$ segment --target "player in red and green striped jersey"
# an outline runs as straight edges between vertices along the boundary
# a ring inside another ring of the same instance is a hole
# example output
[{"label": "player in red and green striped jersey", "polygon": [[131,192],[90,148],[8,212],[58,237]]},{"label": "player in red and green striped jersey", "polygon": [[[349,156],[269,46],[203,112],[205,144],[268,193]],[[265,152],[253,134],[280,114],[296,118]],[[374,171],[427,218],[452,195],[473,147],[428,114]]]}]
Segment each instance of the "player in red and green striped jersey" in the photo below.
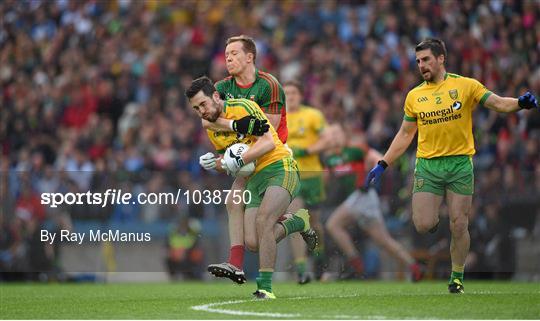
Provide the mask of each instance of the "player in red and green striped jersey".
[{"label": "player in red and green striped jersey", "polygon": [[413,281],[419,281],[422,277],[422,266],[415,261],[405,248],[390,235],[385,225],[378,195],[374,188],[367,190],[362,189],[365,173],[365,164],[374,164],[382,155],[374,149],[370,148],[356,135],[349,136],[338,123],[329,127],[324,134],[335,142],[336,146],[332,154],[327,157],[325,163],[328,168],[333,171],[342,187],[348,188],[349,196],[331,215],[326,223],[326,229],[341,250],[346,255],[349,264],[358,276],[363,275],[363,262],[347,230],[351,224],[356,224],[379,246],[408,267]]}]

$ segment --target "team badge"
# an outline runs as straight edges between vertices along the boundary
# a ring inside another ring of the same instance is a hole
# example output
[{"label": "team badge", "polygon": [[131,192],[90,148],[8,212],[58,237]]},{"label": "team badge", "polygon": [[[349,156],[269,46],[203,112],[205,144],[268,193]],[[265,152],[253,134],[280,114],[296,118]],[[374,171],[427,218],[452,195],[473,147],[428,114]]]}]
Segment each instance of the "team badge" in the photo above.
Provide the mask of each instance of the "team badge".
[{"label": "team badge", "polygon": [[451,89],[453,90],[449,90],[449,94],[451,99],[455,99],[454,100],[458,98],[458,93],[457,89]]},{"label": "team badge", "polygon": [[424,179],[420,178],[416,179],[418,178],[415,178],[415,183],[416,187],[420,189],[421,188],[423,187],[424,183]]}]

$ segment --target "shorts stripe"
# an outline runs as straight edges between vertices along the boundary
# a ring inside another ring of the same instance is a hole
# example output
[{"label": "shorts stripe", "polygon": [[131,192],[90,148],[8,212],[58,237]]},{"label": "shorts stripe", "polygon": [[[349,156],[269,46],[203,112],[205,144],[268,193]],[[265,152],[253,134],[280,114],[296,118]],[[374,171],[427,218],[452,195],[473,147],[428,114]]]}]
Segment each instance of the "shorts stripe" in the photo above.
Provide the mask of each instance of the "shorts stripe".
[{"label": "shorts stripe", "polygon": [[288,189],[288,179],[289,174],[287,170],[287,159],[284,159],[283,162],[283,168],[284,172],[285,172],[283,181],[281,186],[286,189]]}]

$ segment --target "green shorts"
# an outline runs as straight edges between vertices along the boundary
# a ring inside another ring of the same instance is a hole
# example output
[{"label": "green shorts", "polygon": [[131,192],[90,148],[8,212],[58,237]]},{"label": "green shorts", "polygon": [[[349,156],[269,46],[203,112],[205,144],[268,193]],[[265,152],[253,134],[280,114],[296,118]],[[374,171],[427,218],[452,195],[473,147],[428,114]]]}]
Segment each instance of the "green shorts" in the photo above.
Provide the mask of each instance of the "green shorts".
[{"label": "green shorts", "polygon": [[459,155],[455,156],[447,156],[428,159],[422,158],[417,158],[414,176],[414,180],[413,193],[420,192],[429,192],[438,195],[443,196],[447,189],[455,193],[463,195],[472,195],[474,191],[474,178],[472,156],[464,155]]},{"label": "green shorts", "polygon": [[270,186],[280,186],[286,189],[289,193],[291,197],[291,200],[298,195],[300,188],[300,181],[296,162],[292,157],[288,157],[271,164],[262,169],[262,170],[251,177],[247,182],[246,189],[250,192],[251,196],[246,204],[246,208],[255,208],[259,207],[261,203],[267,188]]},{"label": "green shorts", "polygon": [[307,206],[311,207],[319,205],[320,203],[324,201],[326,197],[323,182],[323,176],[313,176],[315,177],[304,178],[300,180],[301,184],[300,191],[300,195],[306,204]]}]

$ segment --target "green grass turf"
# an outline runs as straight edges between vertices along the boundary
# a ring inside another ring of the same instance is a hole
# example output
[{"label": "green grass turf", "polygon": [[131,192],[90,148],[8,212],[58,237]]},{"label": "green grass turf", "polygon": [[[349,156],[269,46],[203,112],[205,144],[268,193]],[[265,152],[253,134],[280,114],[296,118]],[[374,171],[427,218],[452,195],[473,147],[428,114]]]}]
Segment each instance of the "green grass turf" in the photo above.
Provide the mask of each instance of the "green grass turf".
[{"label": "green grass turf", "polygon": [[[540,283],[482,282],[465,282],[466,295],[451,295],[447,293],[445,282],[423,282],[416,284],[401,282],[369,282],[314,283],[302,286],[291,283],[278,283],[273,286],[278,299],[269,301],[251,301],[254,283],[241,286],[223,282],[207,283],[121,284],[0,284],[0,318],[5,319],[260,319],[387,319],[538,319],[540,315]],[[223,302],[240,301],[211,307],[235,312],[277,313],[280,315],[235,315],[193,310],[192,306]]]}]

